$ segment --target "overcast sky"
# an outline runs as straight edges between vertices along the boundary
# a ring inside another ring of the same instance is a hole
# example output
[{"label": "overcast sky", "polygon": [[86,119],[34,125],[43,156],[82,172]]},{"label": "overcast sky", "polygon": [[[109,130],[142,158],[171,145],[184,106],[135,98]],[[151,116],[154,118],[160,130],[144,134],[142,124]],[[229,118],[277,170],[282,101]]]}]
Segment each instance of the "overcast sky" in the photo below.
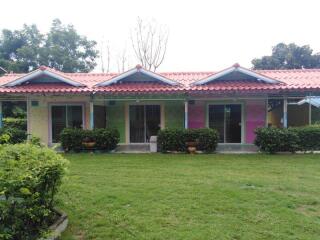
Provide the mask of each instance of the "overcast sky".
[{"label": "overcast sky", "polygon": [[[313,0],[228,0],[212,1],[196,0],[192,1],[184,0],[130,0],[58,0],[50,1],[30,0],[26,1],[18,0],[1,0],[0,5],[0,29],[6,28],[13,29],[21,28],[24,23],[37,25],[41,31],[48,31],[53,18],[59,18],[64,24],[73,24],[79,33],[99,42],[103,39],[109,41],[112,55],[112,70],[116,70],[116,57],[127,44],[128,53],[131,47],[130,32],[138,16],[145,19],[154,19],[159,23],[168,27],[170,33],[166,58],[158,71],[210,71],[228,67],[237,62],[246,67],[251,67],[251,59],[272,53],[270,48],[279,42],[303,44],[309,44],[316,52],[320,52],[320,0]],[[131,55],[130,65],[135,66],[137,62]]]}]

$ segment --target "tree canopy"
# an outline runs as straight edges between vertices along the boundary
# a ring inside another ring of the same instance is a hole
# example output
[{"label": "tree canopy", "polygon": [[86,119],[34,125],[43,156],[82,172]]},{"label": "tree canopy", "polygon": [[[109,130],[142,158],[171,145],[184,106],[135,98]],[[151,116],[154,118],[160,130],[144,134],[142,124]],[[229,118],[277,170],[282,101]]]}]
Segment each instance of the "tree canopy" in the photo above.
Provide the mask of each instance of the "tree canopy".
[{"label": "tree canopy", "polygon": [[25,24],[21,30],[15,30],[3,29],[0,38],[0,66],[4,68],[8,71],[18,72],[28,72],[37,68],[41,65],[45,65],[66,72],[90,72],[96,65],[95,59],[97,58],[99,52],[95,49],[96,45],[96,42],[88,39],[84,36],[79,35],[76,30],[72,25],[63,25],[59,19],[54,19],[50,31],[43,35],[38,29],[36,25],[27,25]]},{"label": "tree canopy", "polygon": [[299,46],[294,43],[287,44],[283,43],[280,43],[272,48],[272,52],[271,56],[264,56],[261,58],[257,58],[252,60],[253,68],[256,69],[299,69],[306,68],[304,69],[320,68],[320,54],[313,54],[313,50],[311,49],[309,45]]}]

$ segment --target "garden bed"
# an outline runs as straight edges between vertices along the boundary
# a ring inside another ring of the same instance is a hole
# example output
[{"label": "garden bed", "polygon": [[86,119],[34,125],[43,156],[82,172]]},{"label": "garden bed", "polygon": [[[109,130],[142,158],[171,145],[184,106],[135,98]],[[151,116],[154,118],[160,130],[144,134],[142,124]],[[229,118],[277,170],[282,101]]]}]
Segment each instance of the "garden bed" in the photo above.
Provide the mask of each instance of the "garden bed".
[{"label": "garden bed", "polygon": [[55,221],[49,228],[50,233],[48,234],[50,235],[45,238],[40,238],[43,240],[54,240],[59,239],[62,233],[64,232],[68,225],[68,218],[67,214],[61,211],[62,210],[55,209],[55,213],[57,214],[57,217]]}]

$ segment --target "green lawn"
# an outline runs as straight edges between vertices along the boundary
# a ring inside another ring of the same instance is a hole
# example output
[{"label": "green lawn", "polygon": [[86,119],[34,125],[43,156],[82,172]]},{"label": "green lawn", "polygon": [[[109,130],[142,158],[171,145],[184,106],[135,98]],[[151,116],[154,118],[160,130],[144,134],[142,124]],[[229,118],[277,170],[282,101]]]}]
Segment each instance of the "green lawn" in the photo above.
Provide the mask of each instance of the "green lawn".
[{"label": "green lawn", "polygon": [[59,207],[68,213],[70,221],[69,226],[62,239],[172,239],[176,240],[181,239],[269,239],[320,239],[320,155],[193,155],[137,154],[75,154],[66,156],[70,161],[69,171],[58,197]]}]

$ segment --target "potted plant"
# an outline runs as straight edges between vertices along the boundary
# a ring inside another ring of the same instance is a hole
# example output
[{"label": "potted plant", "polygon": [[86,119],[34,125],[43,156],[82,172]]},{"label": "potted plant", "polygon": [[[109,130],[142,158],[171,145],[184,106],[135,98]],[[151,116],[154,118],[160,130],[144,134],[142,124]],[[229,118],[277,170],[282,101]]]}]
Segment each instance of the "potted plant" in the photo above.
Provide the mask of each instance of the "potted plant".
[{"label": "potted plant", "polygon": [[190,154],[195,154],[197,150],[198,140],[194,140],[196,141],[187,141],[186,143],[187,149]]},{"label": "potted plant", "polygon": [[91,137],[87,136],[83,139],[82,144],[86,149],[91,149],[95,147],[96,143],[96,141]]}]

